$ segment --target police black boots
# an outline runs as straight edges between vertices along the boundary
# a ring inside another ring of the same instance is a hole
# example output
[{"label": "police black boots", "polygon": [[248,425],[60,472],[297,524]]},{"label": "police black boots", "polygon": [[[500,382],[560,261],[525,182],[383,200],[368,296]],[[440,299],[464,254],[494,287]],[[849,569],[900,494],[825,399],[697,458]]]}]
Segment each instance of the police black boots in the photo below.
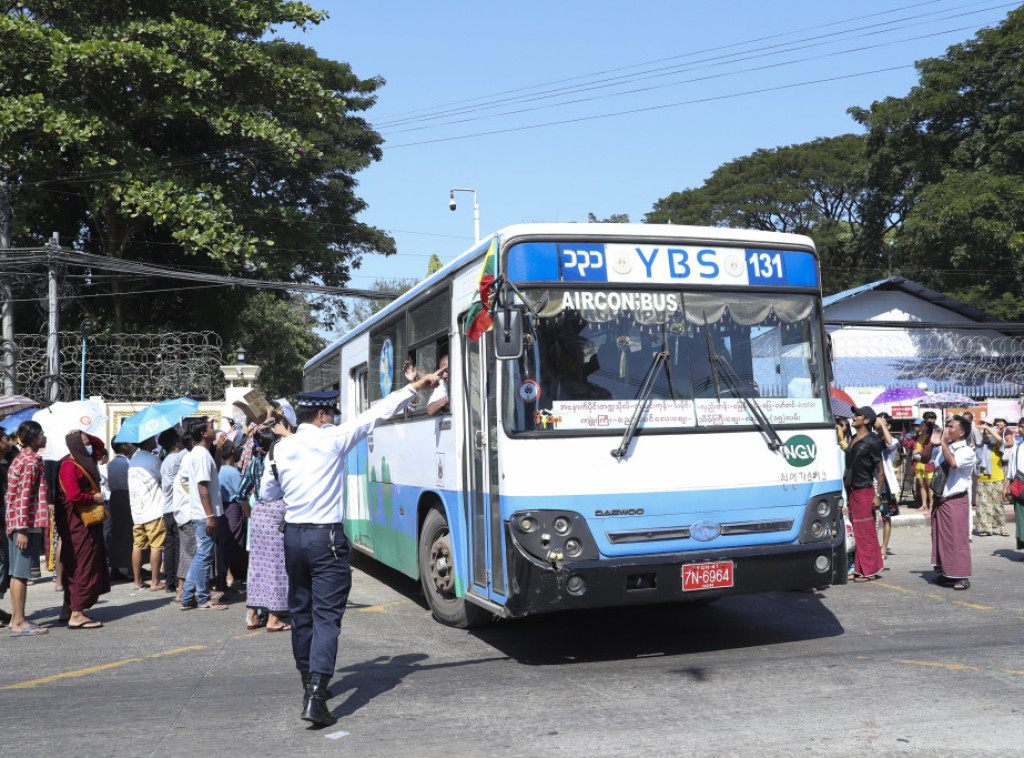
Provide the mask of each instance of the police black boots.
[{"label": "police black boots", "polygon": [[305,710],[309,697],[309,688],[312,674],[307,671],[300,671],[301,681],[302,681],[303,695],[302,705],[304,710]]},{"label": "police black boots", "polygon": [[321,726],[329,726],[337,723],[337,718],[332,715],[327,707],[328,687],[331,677],[327,675],[316,673],[311,673],[310,682],[306,690],[306,701],[300,718]]}]

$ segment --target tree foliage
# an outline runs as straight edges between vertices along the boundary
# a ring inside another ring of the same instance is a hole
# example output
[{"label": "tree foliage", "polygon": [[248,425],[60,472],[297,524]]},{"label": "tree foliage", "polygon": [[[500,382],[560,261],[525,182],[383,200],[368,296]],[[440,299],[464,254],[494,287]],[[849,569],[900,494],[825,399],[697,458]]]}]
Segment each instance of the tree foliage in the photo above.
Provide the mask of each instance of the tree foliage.
[{"label": "tree foliage", "polygon": [[268,397],[291,396],[302,388],[302,365],[326,346],[326,340],[316,332],[317,321],[308,300],[296,295],[258,292],[249,301],[244,311],[240,313],[228,344],[232,346],[238,344],[246,348],[246,360],[262,367],[256,386]]},{"label": "tree foliage", "polygon": [[856,252],[864,246],[860,204],[863,193],[861,181],[866,165],[862,136],[849,134],[780,148],[762,149],[728,162],[717,168],[702,186],[673,193],[657,201],[645,218],[645,222],[729,227],[804,234],[814,238],[821,259],[825,290],[834,291],[870,280],[881,261],[862,258]]},{"label": "tree foliage", "polygon": [[[279,279],[344,286],[363,253],[395,251],[389,236],[355,220],[366,204],[356,196],[356,173],[381,157],[381,138],[360,115],[373,104],[381,79],[359,79],[346,64],[320,58],[308,47],[268,38],[282,24],[305,28],[326,18],[305,3],[282,0],[213,0],[199,3],[180,0],[31,0],[9,4],[0,18],[0,178],[15,189],[14,246],[39,244],[57,230],[65,244],[97,254]],[[253,295],[246,291],[226,292],[212,302],[207,293],[180,292],[142,298],[127,294],[137,284],[118,281],[105,286],[120,297],[90,300],[92,315],[116,321],[116,330],[172,325],[217,329]],[[322,303],[328,321],[338,310],[332,303]]]},{"label": "tree foliage", "polygon": [[1024,138],[1024,10],[1012,10],[1001,25],[981,30],[972,39],[950,48],[944,56],[918,62],[919,82],[905,97],[875,101],[868,109],[854,108],[850,113],[868,129],[868,199],[865,205],[865,222],[878,228],[894,217],[898,223],[888,242],[893,259],[908,276],[1016,321],[1024,319]]},{"label": "tree foliage", "polygon": [[[360,324],[392,302],[393,298],[366,298],[356,300],[350,305],[347,318],[344,323],[344,331],[349,331]],[[375,281],[371,289],[378,292],[400,294],[406,292],[419,282],[413,278],[397,278],[395,279],[379,279]]]}]

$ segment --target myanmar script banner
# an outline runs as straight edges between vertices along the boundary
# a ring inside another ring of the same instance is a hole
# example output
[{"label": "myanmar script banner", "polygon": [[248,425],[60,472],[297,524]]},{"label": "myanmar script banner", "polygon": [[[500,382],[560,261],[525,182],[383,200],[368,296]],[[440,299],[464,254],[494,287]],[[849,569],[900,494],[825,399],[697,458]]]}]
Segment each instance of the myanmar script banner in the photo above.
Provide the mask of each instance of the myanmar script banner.
[{"label": "myanmar script banner", "polygon": [[478,285],[477,295],[470,307],[467,315],[465,332],[466,336],[474,342],[478,341],[483,334],[492,328],[493,320],[489,314],[490,302],[490,290],[495,278],[496,264],[497,238],[495,237],[491,242],[484,260]]}]

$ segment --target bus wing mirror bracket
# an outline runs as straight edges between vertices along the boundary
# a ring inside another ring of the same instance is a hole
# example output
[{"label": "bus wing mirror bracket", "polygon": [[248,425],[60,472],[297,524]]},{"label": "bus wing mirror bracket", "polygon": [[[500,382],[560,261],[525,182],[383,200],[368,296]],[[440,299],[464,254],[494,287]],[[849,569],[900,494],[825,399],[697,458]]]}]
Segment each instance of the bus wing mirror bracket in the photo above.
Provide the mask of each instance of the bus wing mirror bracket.
[{"label": "bus wing mirror bracket", "polygon": [[494,336],[495,354],[498,360],[516,360],[521,357],[523,350],[523,314],[520,309],[510,306],[495,309],[494,316]]}]

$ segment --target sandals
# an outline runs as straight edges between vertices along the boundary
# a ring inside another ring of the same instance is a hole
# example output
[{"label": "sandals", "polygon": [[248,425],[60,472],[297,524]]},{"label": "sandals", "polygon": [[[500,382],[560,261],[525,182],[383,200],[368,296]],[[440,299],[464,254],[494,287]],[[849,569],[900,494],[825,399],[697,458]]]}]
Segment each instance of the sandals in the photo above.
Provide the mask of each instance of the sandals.
[{"label": "sandals", "polygon": [[966,578],[962,578],[957,580],[951,585],[952,589],[960,591],[968,590],[971,585],[970,580]]},{"label": "sandals", "polygon": [[854,582],[861,583],[874,581],[880,579],[880,575],[873,575],[869,576],[857,576],[854,580]]}]

